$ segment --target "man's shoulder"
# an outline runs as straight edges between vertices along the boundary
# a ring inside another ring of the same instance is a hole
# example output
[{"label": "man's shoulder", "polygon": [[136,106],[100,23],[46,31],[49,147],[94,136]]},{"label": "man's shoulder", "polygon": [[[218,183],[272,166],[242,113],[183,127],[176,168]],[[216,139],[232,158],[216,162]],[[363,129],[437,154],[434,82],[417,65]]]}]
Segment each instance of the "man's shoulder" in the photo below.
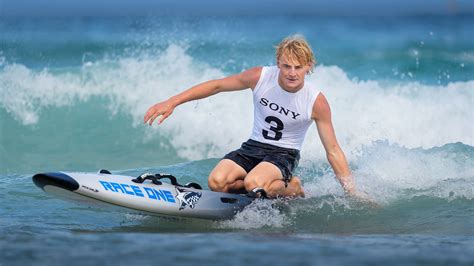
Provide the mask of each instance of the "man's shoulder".
[{"label": "man's shoulder", "polygon": [[263,68],[262,66],[256,66],[246,70],[241,73],[240,72],[240,76],[241,80],[251,88],[254,89],[257,83],[260,78]]},{"label": "man's shoulder", "polygon": [[252,67],[246,70],[248,71],[260,73],[265,67],[266,66],[256,66]]},{"label": "man's shoulder", "polygon": [[327,117],[329,114],[329,117],[331,113],[329,104],[325,96],[321,91],[317,95],[313,105],[312,114],[312,118],[316,120]]}]

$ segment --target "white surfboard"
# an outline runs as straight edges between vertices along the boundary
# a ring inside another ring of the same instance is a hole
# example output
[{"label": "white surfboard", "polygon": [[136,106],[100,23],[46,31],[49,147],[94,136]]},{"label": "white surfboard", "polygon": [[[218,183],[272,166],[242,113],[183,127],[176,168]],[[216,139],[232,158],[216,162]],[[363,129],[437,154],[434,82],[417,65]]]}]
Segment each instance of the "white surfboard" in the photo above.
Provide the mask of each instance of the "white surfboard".
[{"label": "white surfboard", "polygon": [[147,174],[136,178],[128,176],[112,174],[104,169],[100,173],[60,172],[40,173],[33,176],[33,182],[45,191],[57,196],[84,202],[98,201],[158,215],[218,220],[231,218],[239,211],[252,202],[254,198],[244,195],[215,192],[207,190],[198,189],[199,185],[192,187],[179,185],[174,181],[175,185],[163,181],[163,177],[169,179],[170,175],[153,175]]}]

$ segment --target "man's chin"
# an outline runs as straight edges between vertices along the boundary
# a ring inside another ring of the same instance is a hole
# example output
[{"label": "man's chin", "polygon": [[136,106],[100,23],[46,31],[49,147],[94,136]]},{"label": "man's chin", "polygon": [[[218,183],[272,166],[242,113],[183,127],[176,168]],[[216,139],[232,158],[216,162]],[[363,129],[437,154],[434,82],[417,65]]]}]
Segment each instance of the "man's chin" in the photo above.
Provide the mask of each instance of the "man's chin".
[{"label": "man's chin", "polygon": [[297,90],[298,86],[297,84],[286,84],[286,86],[287,90],[292,91],[293,91]]}]

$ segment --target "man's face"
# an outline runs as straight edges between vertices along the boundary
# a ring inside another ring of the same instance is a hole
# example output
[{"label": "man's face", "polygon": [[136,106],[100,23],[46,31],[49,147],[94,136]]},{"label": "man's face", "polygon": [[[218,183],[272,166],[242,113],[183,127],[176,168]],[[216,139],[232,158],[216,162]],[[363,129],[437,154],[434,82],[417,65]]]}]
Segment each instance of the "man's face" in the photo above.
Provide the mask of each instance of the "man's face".
[{"label": "man's face", "polygon": [[297,62],[289,61],[285,55],[282,55],[278,62],[278,66],[280,70],[278,81],[280,86],[285,90],[289,92],[295,92],[302,88],[304,84],[304,80],[305,76],[311,68],[311,65],[302,65]]}]

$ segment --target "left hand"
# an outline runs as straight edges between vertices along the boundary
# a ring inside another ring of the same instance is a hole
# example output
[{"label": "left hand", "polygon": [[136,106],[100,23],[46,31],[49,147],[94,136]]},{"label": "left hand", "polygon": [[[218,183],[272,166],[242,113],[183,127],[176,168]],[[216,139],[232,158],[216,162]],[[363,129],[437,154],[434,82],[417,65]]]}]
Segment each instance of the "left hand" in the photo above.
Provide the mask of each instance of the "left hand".
[{"label": "left hand", "polygon": [[348,196],[357,201],[368,205],[372,208],[381,208],[382,206],[365,193],[361,192],[356,192],[354,191],[350,193],[347,193]]}]

